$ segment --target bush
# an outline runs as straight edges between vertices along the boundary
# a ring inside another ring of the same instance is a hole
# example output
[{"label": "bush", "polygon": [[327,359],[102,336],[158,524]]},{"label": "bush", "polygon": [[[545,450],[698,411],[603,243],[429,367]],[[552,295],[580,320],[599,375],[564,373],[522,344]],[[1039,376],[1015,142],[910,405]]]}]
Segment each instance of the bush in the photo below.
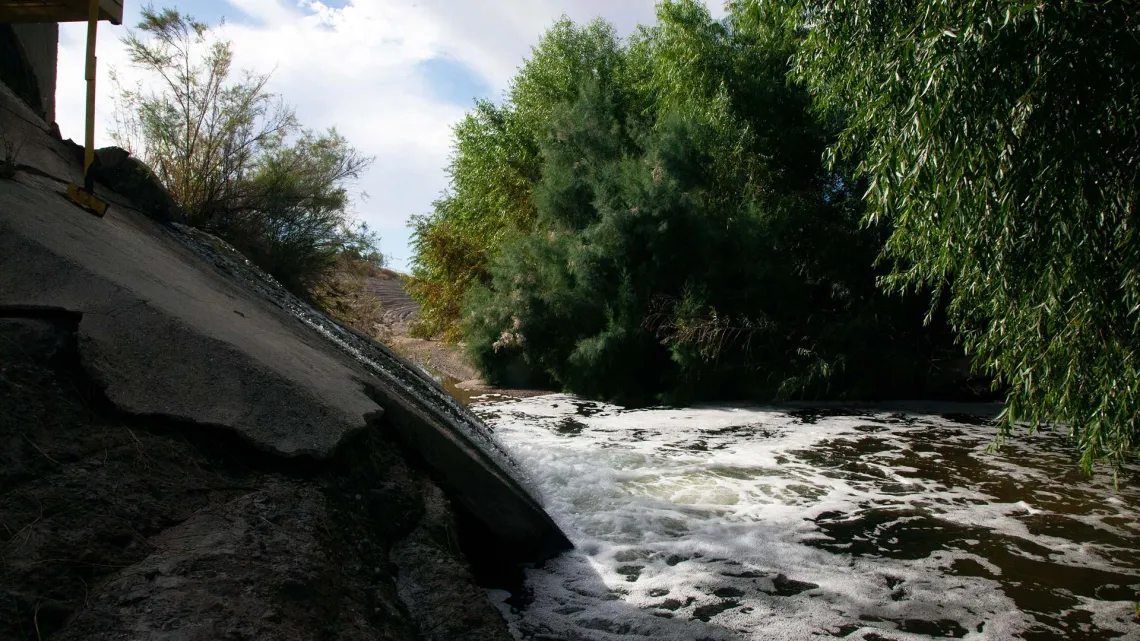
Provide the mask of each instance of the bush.
[{"label": "bush", "polygon": [[532,231],[536,215],[531,196],[542,170],[538,147],[557,105],[576,99],[582,84],[593,79],[621,77],[625,59],[613,28],[600,20],[581,27],[563,17],[542,38],[512,83],[506,100],[501,107],[483,100],[454,128],[455,148],[449,168],[450,188],[435,204],[431,214],[413,219],[413,277],[409,282],[409,293],[421,305],[420,318],[412,332],[427,337],[439,335],[452,341],[461,337],[458,323],[463,299],[474,285],[489,283],[489,264],[509,238]]},{"label": "bush", "polygon": [[787,82],[787,42],[741,24],[717,22],[695,1],[660,4],[657,26],[644,30],[625,52],[627,74],[585,82],[576,99],[556,107],[541,145],[542,175],[534,190],[536,229],[507,239],[491,263],[489,284],[476,287],[466,303],[463,326],[472,358],[495,384],[554,383],[576,393],[634,404],[704,398],[943,396],[960,392],[961,372],[951,365],[959,355],[943,325],[923,326],[924,300],[888,298],[876,289],[873,263],[885,234],[859,227],[862,213],[854,180],[823,168],[820,159],[832,129],[811,116],[809,95]]},{"label": "bush", "polygon": [[858,174],[867,180],[867,219],[893,227],[881,260],[891,269],[882,283],[893,292],[932,288],[979,370],[1009,389],[1004,425],[1062,423],[1080,444],[1086,469],[1099,459],[1121,462],[1136,453],[1140,397],[1140,241],[1136,236],[1140,123],[1134,110],[1140,102],[1140,43],[1134,2],[1045,2],[974,0],[950,3],[869,3],[852,0],[780,2],[750,2],[747,12],[757,22],[785,19],[804,36],[795,57],[796,73],[815,93],[822,108],[848,122],[835,148],[836,157],[858,163]]},{"label": "bush", "polygon": [[141,157],[153,170],[191,224],[223,238],[291,290],[307,296],[346,252],[352,253],[364,241],[374,253],[376,237],[357,227],[349,212],[348,182],[359,177],[372,160],[362,156],[333,128],[322,134],[302,129],[290,108],[265,89],[269,76],[246,72],[240,80],[233,80],[231,45],[204,24],[170,9],[159,11],[146,7],[136,31],[124,39],[132,65],[157,79],[158,90],[124,89],[116,76],[120,102],[114,136],[118,144]]}]

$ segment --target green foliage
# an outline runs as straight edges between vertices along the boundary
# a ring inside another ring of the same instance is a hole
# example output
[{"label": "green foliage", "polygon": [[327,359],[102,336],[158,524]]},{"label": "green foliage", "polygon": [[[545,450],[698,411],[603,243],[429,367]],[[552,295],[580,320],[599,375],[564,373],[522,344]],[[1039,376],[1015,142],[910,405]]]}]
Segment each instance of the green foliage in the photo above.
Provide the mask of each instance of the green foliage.
[{"label": "green foliage", "polygon": [[502,106],[482,99],[455,128],[455,148],[449,168],[450,188],[434,205],[432,213],[412,220],[415,261],[408,290],[421,306],[420,321],[413,331],[424,336],[441,335],[454,341],[460,337],[458,325],[461,303],[472,286],[489,281],[488,265],[509,237],[533,230],[536,216],[530,195],[540,176],[539,144],[556,106],[576,98],[584,82],[617,77],[625,73],[619,40],[611,27],[600,20],[581,27],[563,18],[545,34],[512,83]]},{"label": "green foliage", "polygon": [[269,76],[247,72],[235,80],[230,42],[218,38],[209,26],[169,8],[158,12],[149,7],[144,10],[137,30],[123,39],[132,65],[149,76],[157,90],[124,89],[116,77],[120,91],[115,140],[149,165],[193,225],[219,235],[293,291],[309,292],[345,251],[381,260],[375,249],[376,237],[354,222],[348,210],[350,201],[346,187],[372,160],[362,156],[334,129],[319,133],[302,129],[291,108],[265,89]]},{"label": "green foliage", "polygon": [[788,41],[738,21],[715,22],[699,2],[661,3],[657,22],[622,50],[624,74],[601,74],[580,86],[577,95],[555,106],[541,144],[541,178],[532,190],[538,220],[533,231],[508,237],[490,266],[490,283],[476,287],[468,300],[463,325],[471,357],[498,384],[554,383],[579,394],[631,403],[717,397],[907,396],[946,390],[947,377],[937,371],[954,353],[949,335],[923,327],[924,301],[888,298],[876,289],[873,264],[884,235],[860,228],[861,208],[845,176],[825,170],[820,160],[831,131],[811,116],[809,95],[787,82]]},{"label": "green foliage", "polygon": [[455,326],[461,302],[471,286],[487,279],[486,267],[497,248],[508,235],[533,226],[534,212],[529,200],[529,187],[536,180],[538,170],[535,138],[510,106],[498,107],[486,101],[482,101],[455,127],[456,147],[450,167],[451,189],[435,202],[433,214],[413,218],[413,248],[416,256],[412,279],[408,283],[408,291],[422,306],[415,332],[427,336],[441,334],[450,339],[458,338]]},{"label": "green foliage", "polygon": [[834,150],[837,158],[858,162],[858,173],[867,178],[868,221],[887,223],[893,228],[882,259],[891,269],[882,284],[895,292],[932,287],[978,368],[1009,389],[1005,425],[1064,423],[1081,447],[1086,470],[1099,460],[1122,461],[1136,453],[1140,397],[1140,244],[1136,236],[1140,125],[1140,17],[1133,2],[989,0],[926,3],[838,1],[750,2],[745,11],[757,22],[785,19],[804,36],[795,57],[796,74],[811,87],[825,111],[848,123]]},{"label": "green foliage", "polygon": [[349,198],[344,182],[357,176],[366,163],[334,129],[319,135],[304,130],[290,144],[272,145],[254,163],[235,200],[221,202],[222,207],[211,216],[208,225],[237,240],[236,244],[249,258],[285,283],[307,288],[311,280],[318,277],[344,253],[373,256],[372,262],[383,261],[375,249],[377,239],[364,224],[356,224],[348,215]]},{"label": "green foliage", "polygon": [[509,91],[509,101],[528,131],[538,139],[544,135],[556,110],[563,104],[576,100],[583,87],[590,83],[616,87],[622,86],[627,72],[625,51],[613,26],[599,19],[580,27],[564,16],[546,32],[511,84]]}]

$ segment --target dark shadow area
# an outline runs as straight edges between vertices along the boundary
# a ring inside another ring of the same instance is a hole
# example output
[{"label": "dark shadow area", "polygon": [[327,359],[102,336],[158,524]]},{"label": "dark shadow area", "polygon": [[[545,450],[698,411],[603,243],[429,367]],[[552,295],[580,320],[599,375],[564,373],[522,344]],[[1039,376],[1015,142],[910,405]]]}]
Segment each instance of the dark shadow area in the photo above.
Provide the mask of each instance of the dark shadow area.
[{"label": "dark shadow area", "polygon": [[[117,411],[82,368],[76,336],[79,314],[48,308],[0,308],[0,638],[22,641],[112,639],[193,630],[210,638],[257,639],[265,638],[418,639],[421,622],[406,610],[399,592],[401,576],[456,568],[436,592],[455,603],[453,624],[485,631],[502,625],[463,572],[463,562],[431,539],[440,527],[424,517],[426,480],[405,465],[396,448],[375,428],[350,439],[332,460],[319,462],[307,457],[286,458],[261,452],[228,429]],[[442,561],[417,563],[402,575],[388,559],[391,547],[409,540]],[[417,527],[426,531],[419,539],[408,534]]]},{"label": "dark shadow area", "polygon": [[41,92],[38,81],[25,52],[15,33],[12,25],[0,23],[0,82],[6,85],[27,105],[39,116],[48,121],[46,107],[41,100]]}]

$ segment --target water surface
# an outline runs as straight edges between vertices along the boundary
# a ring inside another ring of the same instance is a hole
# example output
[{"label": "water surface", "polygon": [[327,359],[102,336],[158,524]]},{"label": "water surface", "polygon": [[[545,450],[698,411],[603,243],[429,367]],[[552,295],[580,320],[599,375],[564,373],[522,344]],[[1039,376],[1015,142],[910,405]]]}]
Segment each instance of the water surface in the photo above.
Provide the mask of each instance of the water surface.
[{"label": "water surface", "polygon": [[627,411],[562,395],[474,405],[537,488],[553,516],[578,549],[529,572],[524,594],[493,593],[518,639],[864,639],[1140,639],[1140,622],[1134,610],[1140,587],[1139,473],[1126,469],[1116,490],[1108,473],[1084,478],[1066,441],[1051,433],[1016,439],[994,455],[985,453],[995,434],[979,406],[926,407],[923,411],[716,407]]}]

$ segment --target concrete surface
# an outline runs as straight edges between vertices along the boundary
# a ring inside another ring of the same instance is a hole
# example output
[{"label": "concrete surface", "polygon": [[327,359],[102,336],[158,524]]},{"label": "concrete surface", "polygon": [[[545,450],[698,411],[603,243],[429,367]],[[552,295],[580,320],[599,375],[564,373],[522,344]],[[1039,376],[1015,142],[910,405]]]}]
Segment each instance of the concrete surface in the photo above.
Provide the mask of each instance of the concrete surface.
[{"label": "concrete surface", "polygon": [[47,307],[81,313],[78,334],[81,363],[119,410],[230,429],[260,450],[288,457],[331,458],[351,435],[377,423],[417,456],[451,498],[484,524],[493,539],[507,545],[520,559],[539,560],[571,546],[501,456],[491,457],[468,425],[478,421],[407,363],[381,349],[379,368],[366,367],[286,310],[189,249],[177,232],[139,213],[121,196],[100,185],[96,193],[113,205],[103,219],[91,215],[62,196],[68,182],[81,180],[80,159],[74,147],[51,136],[48,126],[0,84],[0,131],[21,136],[24,143],[15,179],[0,181],[0,307]]},{"label": "concrete surface", "polygon": [[[55,99],[57,83],[58,49],[59,31],[57,23],[39,23],[37,24],[15,24],[11,26],[17,40],[22,47],[25,59],[36,82],[39,98],[40,115],[47,123],[55,122]],[[84,82],[82,78],[74,78],[73,82],[80,83]]]},{"label": "concrete surface", "polygon": [[54,307],[82,313],[79,340],[84,365],[104,387],[110,400],[127,412],[168,416],[192,422],[231,427],[260,449],[288,456],[304,454],[327,458],[346,435],[364,427],[369,416],[378,416],[382,409],[363,393],[361,378],[367,375],[315,344],[319,339],[221,278],[196,264],[194,257],[174,242],[160,226],[124,208],[114,206],[103,220],[86,213],[59,194],[63,186],[43,177],[22,175],[0,186],[0,305]]}]

